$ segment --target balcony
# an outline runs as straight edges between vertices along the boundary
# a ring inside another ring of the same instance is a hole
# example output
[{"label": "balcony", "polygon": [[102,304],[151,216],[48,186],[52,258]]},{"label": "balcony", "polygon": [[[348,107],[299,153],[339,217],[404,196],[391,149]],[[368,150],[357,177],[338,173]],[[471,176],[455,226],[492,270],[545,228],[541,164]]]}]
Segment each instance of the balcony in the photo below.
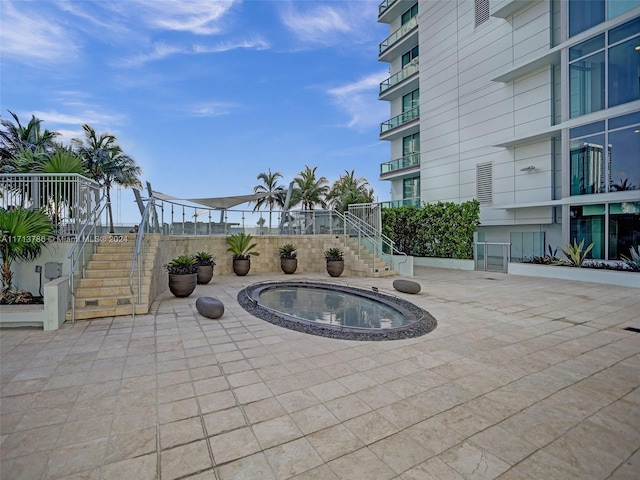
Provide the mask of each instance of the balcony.
[{"label": "balcony", "polygon": [[[419,58],[415,58],[414,60],[405,66],[402,70],[388,78],[379,84],[379,96],[380,98],[384,96],[383,94],[393,87],[400,84],[406,79],[413,76],[419,72]],[[413,90],[414,88],[410,89]]]},{"label": "balcony", "polygon": [[397,208],[405,206],[411,206],[419,208],[421,205],[421,201],[419,197],[415,198],[407,198],[405,199],[381,202],[381,208]]},{"label": "balcony", "polygon": [[419,106],[418,106],[406,111],[401,114],[386,121],[381,123],[380,130],[380,136],[387,132],[398,127],[406,124],[414,120],[419,119],[420,115],[420,110]]},{"label": "balcony", "polygon": [[420,152],[415,152],[410,154],[381,164],[380,167],[380,177],[382,178],[390,176],[394,172],[409,169],[420,166]]},{"label": "balcony", "polygon": [[[416,15],[398,29],[383,41],[379,46],[379,60],[384,61],[388,60],[384,54],[390,50],[394,45],[399,45],[402,40],[409,38],[409,34],[415,31],[417,34],[418,21],[418,16]],[[417,35],[416,36],[415,44],[417,45]]]},{"label": "balcony", "polygon": [[384,0],[379,6],[379,16],[382,16],[387,9],[394,3],[398,0]]}]

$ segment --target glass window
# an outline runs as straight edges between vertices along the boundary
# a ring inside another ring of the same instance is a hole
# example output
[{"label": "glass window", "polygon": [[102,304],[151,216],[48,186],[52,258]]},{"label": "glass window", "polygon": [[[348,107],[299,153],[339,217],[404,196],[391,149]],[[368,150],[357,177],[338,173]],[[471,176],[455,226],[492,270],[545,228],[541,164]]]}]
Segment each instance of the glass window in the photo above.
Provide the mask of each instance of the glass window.
[{"label": "glass window", "polygon": [[419,106],[419,89],[417,89],[412,92],[402,97],[402,111],[405,112],[410,110],[418,106]]},{"label": "glass window", "polygon": [[570,96],[570,116],[573,117],[593,112],[605,108],[604,100],[605,98],[605,58],[604,51],[572,63],[569,68]]},{"label": "glass window", "polygon": [[584,248],[593,243],[593,248],[587,257],[595,259],[604,259],[605,247],[605,232],[604,228],[605,222],[605,206],[602,204],[598,205],[570,206],[570,242],[580,244],[584,239]]},{"label": "glass window", "polygon": [[603,156],[603,152],[605,143],[605,135],[603,133],[598,135],[570,141],[570,195],[579,195],[601,193],[605,193],[605,168]]},{"label": "glass window", "polygon": [[630,248],[640,245],[640,202],[627,202],[623,203],[609,204],[609,245],[608,260],[619,260],[622,254],[630,259]]},{"label": "glass window", "polygon": [[607,13],[609,19],[613,18],[640,5],[640,0],[609,0]]},{"label": "glass window", "polygon": [[420,197],[420,176],[415,177],[407,178],[403,180],[403,199],[407,199],[418,198]]},{"label": "glass window", "polygon": [[599,35],[574,46],[569,49],[569,57],[570,61],[572,61],[595,52],[604,48],[605,46],[605,37],[604,33]]},{"label": "glass window", "polygon": [[570,129],[570,195],[577,195],[634,190],[640,189],[640,111],[629,114]]},{"label": "glass window", "polygon": [[420,133],[415,133],[417,134],[410,135],[403,138],[403,157],[420,151]]},{"label": "glass window", "polygon": [[640,37],[638,37],[609,48],[608,67],[608,106],[610,107],[635,100],[640,99],[640,50],[635,49],[640,45]]},{"label": "glass window", "polygon": [[[609,31],[607,35],[601,34],[569,48],[569,114],[571,118],[640,99],[640,17]],[[606,38],[609,44],[603,44]]]},{"label": "glass window", "polygon": [[418,3],[416,3],[408,10],[402,14],[401,19],[401,24],[403,25],[406,23],[418,13]]},{"label": "glass window", "polygon": [[604,22],[605,18],[605,0],[569,0],[569,36],[573,36],[598,24]]},{"label": "glass window", "polygon": [[403,68],[419,55],[419,48],[420,47],[416,46],[402,56],[402,66]]},{"label": "glass window", "polygon": [[640,188],[640,136],[639,127],[628,128],[609,132],[608,139],[610,154],[610,191],[621,191],[636,190]]}]

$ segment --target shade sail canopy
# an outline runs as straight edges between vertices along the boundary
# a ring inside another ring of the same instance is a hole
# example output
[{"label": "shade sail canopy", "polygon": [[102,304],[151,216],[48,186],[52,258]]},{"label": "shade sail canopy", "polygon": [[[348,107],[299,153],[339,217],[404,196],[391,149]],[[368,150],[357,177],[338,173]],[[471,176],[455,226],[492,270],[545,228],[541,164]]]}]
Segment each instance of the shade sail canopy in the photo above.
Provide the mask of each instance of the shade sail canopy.
[{"label": "shade sail canopy", "polygon": [[153,196],[161,200],[181,200],[215,209],[227,209],[242,204],[258,200],[269,195],[269,193],[267,192],[245,195],[222,197],[198,198],[180,198],[171,196],[157,191],[153,191]]}]

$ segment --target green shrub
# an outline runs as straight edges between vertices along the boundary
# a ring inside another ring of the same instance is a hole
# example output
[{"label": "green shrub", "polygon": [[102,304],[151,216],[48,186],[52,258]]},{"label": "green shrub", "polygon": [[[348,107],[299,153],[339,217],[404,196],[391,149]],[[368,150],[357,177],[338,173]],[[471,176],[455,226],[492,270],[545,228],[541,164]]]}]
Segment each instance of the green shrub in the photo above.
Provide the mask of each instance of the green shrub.
[{"label": "green shrub", "polygon": [[382,209],[382,215],[383,233],[394,241],[397,249],[411,255],[422,257],[431,257],[469,259],[473,258],[473,235],[479,223],[479,212],[480,206],[477,199],[459,204],[451,202],[440,202],[433,204],[423,204],[420,208],[407,206],[396,208]]}]

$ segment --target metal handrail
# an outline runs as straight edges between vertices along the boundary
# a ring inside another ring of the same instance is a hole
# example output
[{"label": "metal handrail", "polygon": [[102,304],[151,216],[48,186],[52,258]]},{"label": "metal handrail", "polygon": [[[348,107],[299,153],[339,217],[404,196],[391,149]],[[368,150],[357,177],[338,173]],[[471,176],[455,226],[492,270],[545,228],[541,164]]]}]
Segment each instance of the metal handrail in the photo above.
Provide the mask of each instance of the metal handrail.
[{"label": "metal handrail", "polygon": [[[340,213],[336,212],[344,222],[344,233],[346,237],[349,234],[347,225],[355,229],[358,235],[358,243],[359,247],[363,247],[369,249],[365,240],[369,240],[373,246],[373,263],[374,272],[376,267],[375,263],[378,255],[388,255],[384,253],[384,246],[387,246],[391,255],[396,254],[404,256],[404,260],[398,263],[402,264],[408,261],[408,257],[406,253],[398,250],[395,246],[395,244],[391,239],[380,232],[368,223],[356,216],[348,212]],[[380,247],[380,253],[377,251]]]},{"label": "metal handrail", "polygon": [[[106,193],[100,200],[86,220],[79,232],[67,256],[70,261],[69,286],[71,302],[72,320],[73,324],[75,321],[75,284],[74,279],[76,270],[80,259],[83,254],[87,242],[96,229],[98,221],[103,211],[109,203],[106,199]],[[75,249],[80,245],[80,249],[78,253],[74,258]]]},{"label": "metal handrail", "polygon": [[130,302],[132,306],[132,316],[135,317],[135,307],[136,303],[134,299],[135,294],[133,286],[133,277],[136,265],[137,265],[138,277],[138,305],[141,301],[141,268],[140,253],[143,243],[143,239],[149,216],[149,212],[150,212],[154,202],[153,198],[150,198],[143,212],[140,224],[139,223],[135,247],[133,254],[129,278],[129,283],[131,299]]}]

